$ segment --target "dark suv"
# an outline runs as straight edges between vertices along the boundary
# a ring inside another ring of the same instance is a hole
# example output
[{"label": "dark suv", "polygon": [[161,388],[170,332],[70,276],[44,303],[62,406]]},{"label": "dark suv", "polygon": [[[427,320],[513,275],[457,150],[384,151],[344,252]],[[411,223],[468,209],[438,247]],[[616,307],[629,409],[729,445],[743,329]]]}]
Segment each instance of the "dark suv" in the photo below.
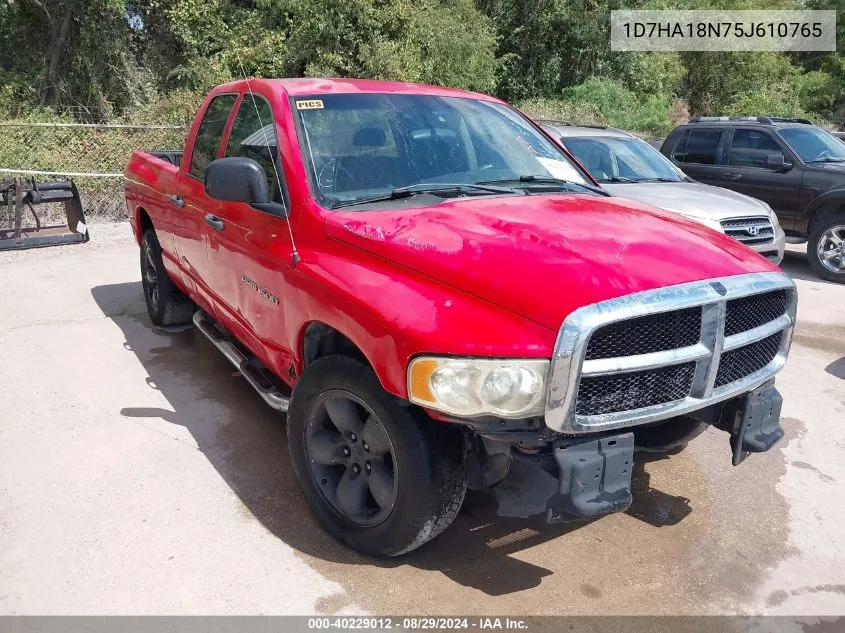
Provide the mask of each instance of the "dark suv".
[{"label": "dark suv", "polygon": [[688,123],[675,128],[662,145],[661,152],[695,180],[727,188],[764,201],[775,211],[790,243],[808,243],[808,257],[813,268],[824,279],[845,284],[845,144],[807,120],[766,117],[693,117]]}]

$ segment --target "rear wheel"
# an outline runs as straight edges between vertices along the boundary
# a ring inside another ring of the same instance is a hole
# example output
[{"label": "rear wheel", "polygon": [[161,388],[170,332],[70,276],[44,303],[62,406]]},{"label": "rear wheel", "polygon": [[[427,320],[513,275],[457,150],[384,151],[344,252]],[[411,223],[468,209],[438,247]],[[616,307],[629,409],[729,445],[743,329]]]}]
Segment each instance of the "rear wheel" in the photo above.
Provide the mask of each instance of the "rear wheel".
[{"label": "rear wheel", "polygon": [[143,233],[141,244],[140,259],[143,292],[150,318],[155,325],[164,326],[171,326],[189,323],[196,308],[194,303],[172,283],[164,267],[161,248],[156,234],[151,228]]},{"label": "rear wheel", "polygon": [[839,212],[830,216],[822,223],[813,229],[808,242],[808,258],[812,267],[819,276],[826,280],[839,283],[845,283],[845,213]]},{"label": "rear wheel", "polygon": [[330,356],[319,359],[307,367],[292,396],[288,419],[289,448],[295,471],[313,511],[329,533],[363,553],[384,556],[396,556],[410,551],[435,537],[450,525],[460,510],[466,490],[464,438],[459,430],[428,419],[383,390],[373,371],[364,362],[344,356]]}]

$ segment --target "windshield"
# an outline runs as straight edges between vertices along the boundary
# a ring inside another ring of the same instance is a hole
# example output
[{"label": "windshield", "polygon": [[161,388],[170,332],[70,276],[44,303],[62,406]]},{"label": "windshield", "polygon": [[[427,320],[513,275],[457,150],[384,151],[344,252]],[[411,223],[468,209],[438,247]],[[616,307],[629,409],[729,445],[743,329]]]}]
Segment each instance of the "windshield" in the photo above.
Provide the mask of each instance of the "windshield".
[{"label": "windshield", "polygon": [[668,181],[679,182],[683,180],[682,176],[664,156],[649,144],[639,139],[630,137],[592,136],[590,137],[566,137],[562,139],[565,146],[581,163],[599,183],[622,182]]},{"label": "windshield", "polygon": [[[293,99],[293,107],[299,118],[303,159],[310,172],[313,194],[324,207],[346,206],[402,189],[436,183],[449,183],[449,190],[466,195],[499,195],[524,192],[536,186],[536,182],[518,181],[529,176],[560,179],[577,184],[572,190],[587,191],[588,180],[560,149],[530,125],[519,113],[504,105],[475,99],[402,94],[327,94]],[[504,181],[515,178],[516,183],[504,188],[458,186]]]},{"label": "windshield", "polygon": [[799,127],[781,128],[780,133],[781,137],[785,140],[794,152],[805,162],[836,162],[845,161],[845,145],[822,128],[809,127]]}]

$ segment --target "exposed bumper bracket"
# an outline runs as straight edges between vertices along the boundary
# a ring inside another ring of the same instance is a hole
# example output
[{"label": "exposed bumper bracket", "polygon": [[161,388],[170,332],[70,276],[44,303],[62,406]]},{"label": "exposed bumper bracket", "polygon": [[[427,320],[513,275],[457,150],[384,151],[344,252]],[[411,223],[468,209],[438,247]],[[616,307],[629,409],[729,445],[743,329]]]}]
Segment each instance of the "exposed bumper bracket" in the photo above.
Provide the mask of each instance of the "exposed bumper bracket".
[{"label": "exposed bumper bracket", "polygon": [[630,432],[596,438],[561,438],[554,443],[553,454],[559,468],[559,491],[550,498],[547,504],[546,521],[551,523],[577,520],[627,510],[632,502],[631,479],[634,451],[634,434]]},{"label": "exposed bumper bracket", "polygon": [[730,443],[733,455],[732,462],[735,467],[752,453],[765,452],[774,446],[785,434],[779,423],[782,405],[782,397],[778,390],[769,382],[736,401],[736,405],[727,411],[725,416],[718,426],[731,434]]}]

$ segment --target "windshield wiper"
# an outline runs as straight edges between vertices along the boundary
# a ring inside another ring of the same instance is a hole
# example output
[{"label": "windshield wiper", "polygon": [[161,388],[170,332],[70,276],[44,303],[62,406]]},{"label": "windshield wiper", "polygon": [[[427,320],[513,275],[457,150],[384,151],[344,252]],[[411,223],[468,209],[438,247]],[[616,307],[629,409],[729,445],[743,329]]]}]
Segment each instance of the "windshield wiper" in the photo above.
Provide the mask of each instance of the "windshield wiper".
[{"label": "windshield wiper", "polygon": [[486,181],[480,181],[475,184],[482,185],[492,185],[499,184],[520,183],[546,185],[556,185],[572,191],[571,187],[579,187],[592,192],[605,196],[610,195],[602,189],[598,187],[569,180],[546,176],[530,175],[523,175],[516,178],[509,178]]},{"label": "windshield wiper", "polygon": [[331,209],[367,204],[376,202],[400,199],[427,193],[451,193],[468,194],[472,192],[495,194],[515,194],[516,190],[506,187],[488,186],[483,183],[422,183],[394,189],[388,194],[362,199],[336,203],[332,205]]},{"label": "windshield wiper", "polygon": [[663,177],[657,177],[655,178],[649,178],[636,180],[635,182],[682,182],[678,179]]},{"label": "windshield wiper", "polygon": [[642,182],[643,181],[638,181],[630,178],[618,176],[609,176],[602,179],[598,182],[624,183]]}]

